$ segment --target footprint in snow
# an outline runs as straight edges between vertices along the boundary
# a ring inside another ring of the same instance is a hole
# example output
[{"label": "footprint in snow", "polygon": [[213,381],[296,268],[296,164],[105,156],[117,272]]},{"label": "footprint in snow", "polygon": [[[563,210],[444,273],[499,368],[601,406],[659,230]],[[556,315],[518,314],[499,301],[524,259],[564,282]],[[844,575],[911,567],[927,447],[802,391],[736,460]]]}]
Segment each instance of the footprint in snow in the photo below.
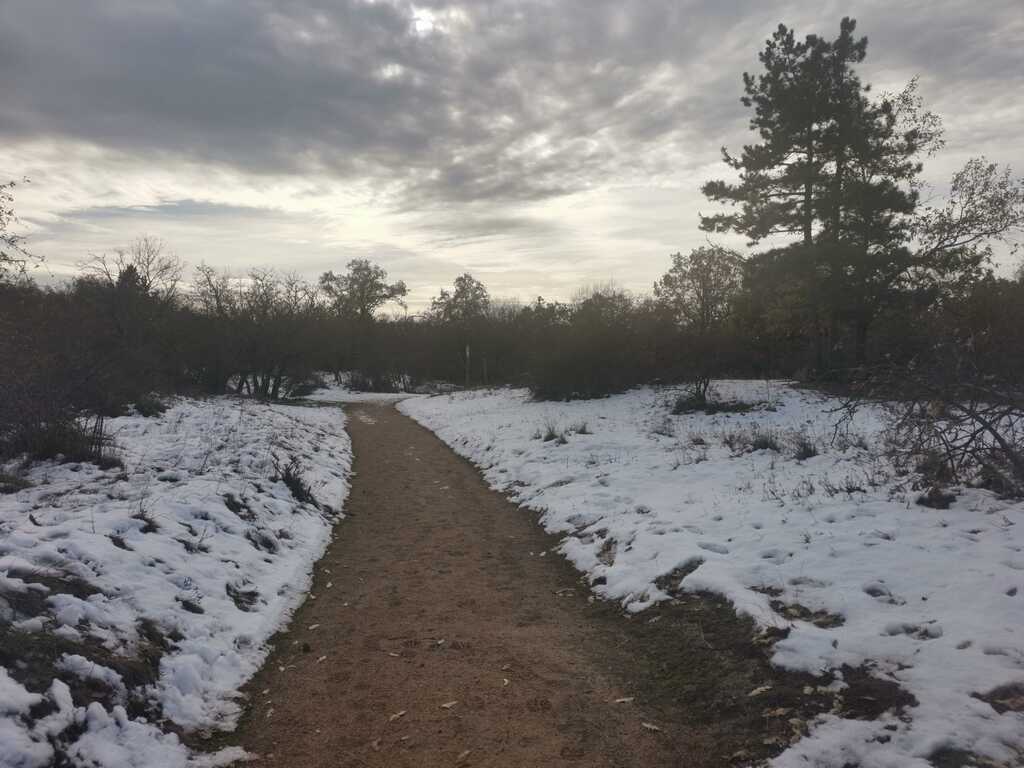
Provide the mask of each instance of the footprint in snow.
[{"label": "footprint in snow", "polygon": [[729,549],[723,545],[712,542],[698,542],[698,547],[707,551],[714,552],[718,554],[725,555],[729,553]]},{"label": "footprint in snow", "polygon": [[787,553],[779,549],[773,548],[771,549],[766,549],[759,554],[762,559],[770,560],[779,565],[787,559]]},{"label": "footprint in snow", "polygon": [[807,576],[799,576],[790,579],[789,584],[793,586],[803,586],[815,588],[825,588],[831,586],[831,582]]},{"label": "footprint in snow", "polygon": [[905,604],[905,600],[893,594],[884,583],[879,581],[866,584],[862,589],[866,594],[880,601],[894,605],[901,605]]},{"label": "footprint in snow", "polygon": [[895,622],[887,624],[884,629],[884,634],[894,636],[902,634],[922,640],[929,640],[939,638],[943,636],[943,628],[936,622],[932,621],[918,624],[899,622]]}]

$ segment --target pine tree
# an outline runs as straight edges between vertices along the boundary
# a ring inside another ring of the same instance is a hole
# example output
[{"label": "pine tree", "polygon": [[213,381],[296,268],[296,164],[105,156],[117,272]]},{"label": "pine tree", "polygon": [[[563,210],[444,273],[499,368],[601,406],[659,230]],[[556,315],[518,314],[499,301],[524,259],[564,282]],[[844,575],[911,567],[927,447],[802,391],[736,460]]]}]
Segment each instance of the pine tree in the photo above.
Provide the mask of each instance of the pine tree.
[{"label": "pine tree", "polygon": [[839,38],[834,43],[810,34],[803,43],[796,41],[793,31],[780,24],[759,57],[766,71],[760,75],[743,74],[745,95],[740,101],[755,111],[749,126],[759,134],[762,143],[746,145],[737,158],[723,148],[723,160],[741,175],[739,184],[711,180],[701,189],[711,200],[740,206],[740,212],[701,217],[702,228],[712,231],[735,231],[746,235],[754,244],[771,235],[799,234],[804,244],[810,246],[827,205],[825,199],[831,184],[828,168],[836,153],[836,146],[845,134],[841,126],[845,112],[862,87],[850,66],[865,59],[867,38],[853,39],[854,20],[843,19]]},{"label": "pine tree", "polygon": [[722,149],[726,162],[739,173],[740,182],[710,181],[702,190],[713,201],[738,207],[737,211],[702,217],[701,227],[715,232],[733,231],[746,235],[753,245],[774,235],[800,238],[754,262],[780,274],[798,275],[800,309],[787,314],[813,319],[813,327],[803,331],[816,339],[818,368],[832,367],[831,349],[844,331],[853,337],[856,363],[866,362],[868,329],[876,316],[899,296],[912,260],[908,246],[911,217],[918,203],[915,183],[922,166],[917,158],[936,135],[931,113],[917,111],[909,119],[892,98],[873,99],[853,68],[867,56],[867,38],[854,38],[855,20],[844,18],[834,42],[812,35],[799,43],[790,29],[781,24],[759,56],[766,72],[756,77],[745,72],[743,104],[755,110],[750,127],[758,132],[762,142],[745,146],[739,158]]}]

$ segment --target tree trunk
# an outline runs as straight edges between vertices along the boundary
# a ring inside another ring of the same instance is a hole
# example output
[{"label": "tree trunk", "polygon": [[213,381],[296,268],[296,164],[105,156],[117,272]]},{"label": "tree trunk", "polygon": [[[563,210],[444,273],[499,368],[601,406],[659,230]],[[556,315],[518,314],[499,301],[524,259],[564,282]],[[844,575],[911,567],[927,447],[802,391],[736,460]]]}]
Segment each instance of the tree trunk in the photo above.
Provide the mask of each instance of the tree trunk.
[{"label": "tree trunk", "polygon": [[855,366],[862,367],[867,364],[867,348],[870,323],[867,318],[859,318],[855,323]]},{"label": "tree trunk", "polygon": [[804,184],[803,236],[805,245],[809,247],[813,242],[813,183],[811,176],[814,159],[814,153],[812,133],[812,126],[808,126],[806,130],[806,144],[805,148],[807,160],[807,178]]}]

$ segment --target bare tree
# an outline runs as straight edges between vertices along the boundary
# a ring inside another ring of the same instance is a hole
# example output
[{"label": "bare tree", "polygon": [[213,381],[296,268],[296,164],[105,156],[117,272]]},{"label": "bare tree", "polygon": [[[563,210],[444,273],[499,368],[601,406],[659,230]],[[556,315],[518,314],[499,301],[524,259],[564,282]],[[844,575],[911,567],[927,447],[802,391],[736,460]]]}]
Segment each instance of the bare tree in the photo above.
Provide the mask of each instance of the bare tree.
[{"label": "bare tree", "polygon": [[87,276],[115,286],[129,270],[133,271],[140,289],[146,294],[168,304],[173,303],[178,297],[178,291],[185,264],[177,255],[166,250],[166,245],[161,239],[143,235],[127,247],[117,249],[111,254],[93,255],[81,265],[82,272]]},{"label": "bare tree", "polygon": [[14,212],[13,204],[14,200],[13,191],[17,184],[14,180],[0,184],[0,282],[7,280],[13,274],[23,274],[28,263],[39,260],[39,258],[29,253],[24,246],[25,237],[12,231],[11,228],[18,220]]},{"label": "bare tree", "polygon": [[713,245],[695,249],[685,256],[680,253],[672,255],[672,267],[654,286],[655,297],[668,307],[681,325],[689,327],[701,332],[706,332],[724,321],[730,315],[735,297],[740,292],[743,260],[739,254],[724,247]]},{"label": "bare tree", "polygon": [[672,315],[680,327],[684,371],[692,387],[691,398],[694,407],[705,405],[713,376],[718,375],[722,360],[722,347],[725,342],[723,330],[732,313],[735,301],[742,287],[743,260],[739,254],[723,247],[712,245],[695,249],[685,256],[680,253],[672,255],[672,267],[654,286],[655,297]]},{"label": "bare tree", "polygon": [[202,263],[196,269],[193,284],[192,298],[194,303],[204,314],[219,318],[228,318],[236,314],[238,306],[238,297],[229,272],[217,272],[214,268]]},{"label": "bare tree", "polygon": [[933,289],[940,294],[958,286],[978,280],[984,267],[991,260],[994,243],[1001,243],[1014,252],[1020,245],[1014,238],[1024,227],[1024,179],[1013,177],[1009,168],[1002,168],[981,158],[972,158],[952,177],[949,199],[942,205],[925,207],[914,219],[913,234],[919,246],[912,261],[911,278],[916,285]]}]

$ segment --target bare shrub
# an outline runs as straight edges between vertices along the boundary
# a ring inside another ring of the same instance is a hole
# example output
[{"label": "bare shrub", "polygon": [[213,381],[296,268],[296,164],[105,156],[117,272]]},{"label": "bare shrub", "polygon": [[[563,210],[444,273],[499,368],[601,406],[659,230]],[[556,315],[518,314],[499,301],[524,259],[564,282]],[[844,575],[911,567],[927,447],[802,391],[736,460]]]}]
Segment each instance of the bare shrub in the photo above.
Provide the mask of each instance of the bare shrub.
[{"label": "bare shrub", "polygon": [[980,371],[967,348],[957,345],[940,346],[926,359],[915,360],[913,365],[875,369],[843,407],[844,418],[849,419],[867,401],[878,401],[885,397],[886,426],[885,439],[887,448],[898,469],[915,471],[919,476],[919,489],[958,482],[983,485],[1006,495],[1024,494],[1024,384],[1018,379]]},{"label": "bare shrub", "polygon": [[776,433],[770,430],[766,430],[756,426],[751,432],[750,441],[750,449],[754,451],[761,450],[769,450],[777,453],[781,450],[778,437]]},{"label": "bare shrub", "polygon": [[307,503],[318,506],[310,486],[304,477],[300,460],[297,456],[292,456],[286,464],[281,464],[275,458],[274,465],[279,479],[287,486],[295,500],[301,503]]},{"label": "bare shrub", "polygon": [[676,428],[674,423],[669,418],[665,417],[653,424],[650,429],[650,434],[665,437],[676,437]]},{"label": "bare shrub", "polygon": [[799,432],[793,439],[793,458],[799,461],[802,461],[817,456],[819,452],[817,445],[811,437],[804,432]]},{"label": "bare shrub", "polygon": [[144,417],[150,417],[160,415],[167,411],[167,405],[157,397],[151,394],[138,397],[134,403],[135,412]]},{"label": "bare shrub", "polygon": [[749,451],[768,450],[778,453],[781,449],[779,436],[776,432],[756,425],[748,428],[724,430],[721,434],[721,439],[724,445],[730,449],[734,454],[744,453]]}]

